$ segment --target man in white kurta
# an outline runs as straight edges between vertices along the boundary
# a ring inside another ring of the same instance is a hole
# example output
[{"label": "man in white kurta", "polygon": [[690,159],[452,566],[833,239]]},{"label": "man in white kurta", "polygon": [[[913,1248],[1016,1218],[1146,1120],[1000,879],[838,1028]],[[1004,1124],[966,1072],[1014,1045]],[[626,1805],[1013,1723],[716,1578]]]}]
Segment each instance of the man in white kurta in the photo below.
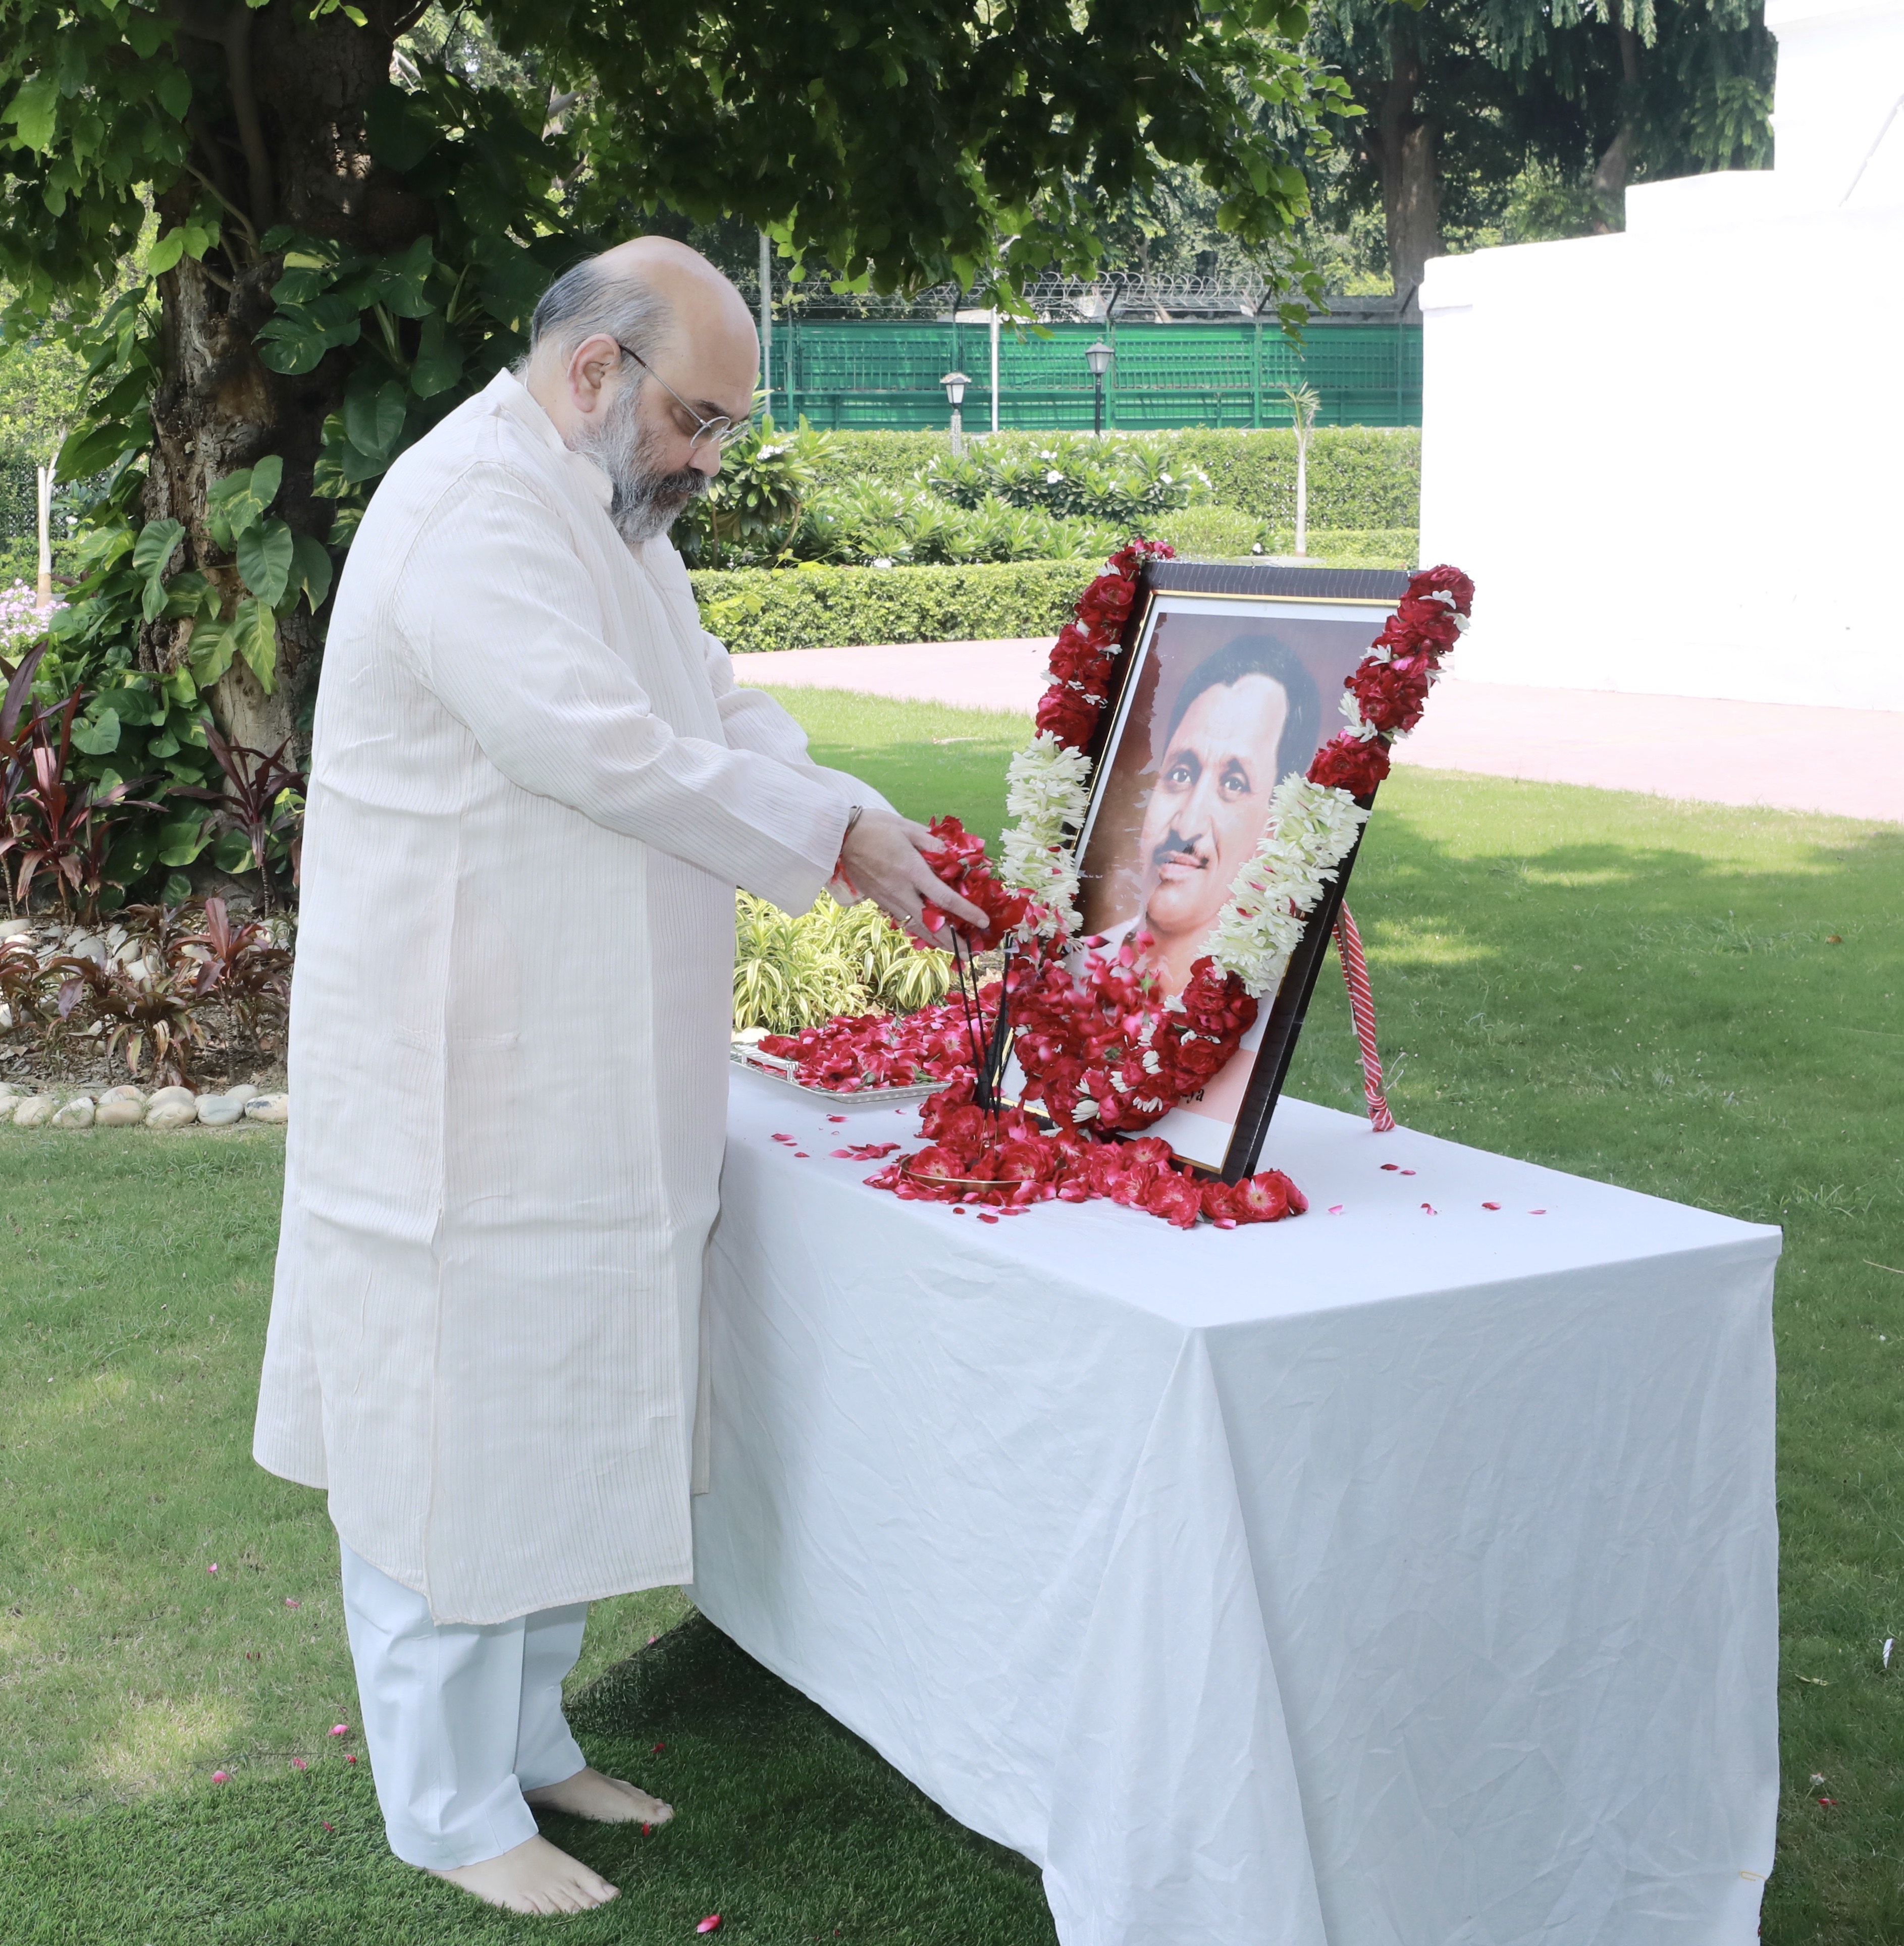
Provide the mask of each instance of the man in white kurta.
[{"label": "man in white kurta", "polygon": [[932,876],[908,826],[855,779],[814,765],[798,727],[767,697],[735,687],[725,653],[704,631],[666,524],[719,465],[719,419],[745,419],[758,356],[745,303],[697,256],[651,238],[570,272],[544,300],[524,378],[503,373],[396,462],[364,516],[338,590],[315,718],[289,1055],[293,1096],[282,1237],[254,1450],[264,1467],[329,1492],[379,1792],[397,1854],[518,1910],[576,1910],[614,1889],[537,1836],[525,1799],[601,1817],[659,1818],[667,1807],[586,1769],[558,1715],[589,1599],[691,1579],[690,1512],[700,1277],[722,1157],[736,885],[800,911],[836,873],[907,920],[926,899],[970,916]]}]

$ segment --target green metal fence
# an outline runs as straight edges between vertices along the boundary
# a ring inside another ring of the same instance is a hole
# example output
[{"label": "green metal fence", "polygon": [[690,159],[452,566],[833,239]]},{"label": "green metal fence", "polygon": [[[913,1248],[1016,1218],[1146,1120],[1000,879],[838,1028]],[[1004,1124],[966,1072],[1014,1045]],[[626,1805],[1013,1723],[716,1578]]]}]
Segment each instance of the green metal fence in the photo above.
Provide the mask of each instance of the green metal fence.
[{"label": "green metal fence", "polygon": [[[1279,388],[1306,383],[1321,396],[1318,425],[1415,426],[1421,423],[1421,335],[1418,325],[1312,323],[1299,348],[1272,323],[1056,323],[1041,337],[1003,327],[1000,334],[998,422],[1001,429],[1090,430],[1094,422],[1094,392],[1084,349],[1099,337],[1108,338],[1117,354],[1105,386],[1105,426],[1136,431],[1196,426],[1263,427],[1289,425],[1291,414]],[[923,430],[945,425],[949,414],[941,375],[962,370],[972,379],[962,412],[966,431],[984,431],[991,423],[989,326],[981,321],[799,320],[776,323],[773,335],[774,413],[787,424],[802,413],[818,427]]]}]

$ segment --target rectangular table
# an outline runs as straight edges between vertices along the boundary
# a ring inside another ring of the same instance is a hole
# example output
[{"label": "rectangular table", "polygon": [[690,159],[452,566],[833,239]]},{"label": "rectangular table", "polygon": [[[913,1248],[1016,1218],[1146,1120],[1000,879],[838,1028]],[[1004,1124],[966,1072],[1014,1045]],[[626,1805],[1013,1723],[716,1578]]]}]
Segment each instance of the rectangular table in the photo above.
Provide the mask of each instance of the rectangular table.
[{"label": "rectangular table", "polygon": [[1115,1206],[1049,1204],[993,1224],[866,1188],[874,1165],[830,1155],[849,1141],[915,1140],[916,1111],[816,1104],[771,1081],[737,1073],[706,1295],[709,1470],[696,1506],[696,1601],[719,1627],[869,1741],[954,1816],[1037,1862],[1065,1946],[1748,1946],[1772,1858],[1777,1777],[1771,1289],[1779,1233],[1285,1099],[1264,1153],[1311,1197],[1310,1214],[1275,1226],[1185,1232]]}]

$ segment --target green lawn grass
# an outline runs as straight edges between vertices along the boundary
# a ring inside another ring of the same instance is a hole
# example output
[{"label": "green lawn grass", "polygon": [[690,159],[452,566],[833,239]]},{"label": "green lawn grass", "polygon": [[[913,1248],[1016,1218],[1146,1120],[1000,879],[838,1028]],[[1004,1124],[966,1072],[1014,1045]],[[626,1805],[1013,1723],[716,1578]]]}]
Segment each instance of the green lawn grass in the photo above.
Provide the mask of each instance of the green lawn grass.
[{"label": "green lawn grass", "polygon": [[[1904,830],[1404,770],[1386,786],[1350,894],[1368,943],[1397,1114],[1414,1126],[1787,1228],[1779,1297],[1785,1647],[1783,1830],[1763,1932],[1777,1946],[1870,1946],[1904,1937],[1904,1705],[1879,1649],[1904,1623],[1904,1169],[1895,1138],[1904,1061]],[[263,1339],[282,1145],[274,1131],[0,1132],[0,1937],[8,1941],[391,1941],[542,1936],[545,1926],[486,1914],[384,1855],[368,1779],[324,1733],[356,1713],[320,1498],[260,1474],[248,1460],[251,1395]],[[551,1833],[624,1884],[623,1899],[571,1926],[589,1938],[648,1941],[688,1937],[700,1911],[722,1909],[733,1938],[981,1945],[1051,1938],[1034,1878],[1022,1864],[957,1830],[855,1741],[694,1623],[627,1666],[623,1658],[682,1613],[678,1595],[598,1605],[576,1680],[585,1743],[678,1797],[682,1817],[652,1838],[551,1822]],[[953,809],[990,837],[1003,819],[1002,766],[1023,719],[793,691],[821,760],[858,769],[913,815]],[[1346,1009],[1331,969],[1312,1009],[1291,1090],[1352,1107],[1359,1085]]]}]

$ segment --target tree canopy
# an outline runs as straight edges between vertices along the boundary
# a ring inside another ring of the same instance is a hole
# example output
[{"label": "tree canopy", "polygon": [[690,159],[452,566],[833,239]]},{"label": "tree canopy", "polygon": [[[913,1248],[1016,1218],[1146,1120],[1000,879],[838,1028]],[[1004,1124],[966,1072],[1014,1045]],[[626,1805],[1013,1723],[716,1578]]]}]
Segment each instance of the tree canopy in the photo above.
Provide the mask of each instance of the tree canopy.
[{"label": "tree canopy", "polygon": [[[158,749],[175,771],[196,763],[184,719],[208,691],[228,727],[264,749],[296,725],[310,691],[332,568],[374,483],[400,452],[519,351],[530,309],[551,275],[586,252],[672,216],[740,221],[770,232],[792,265],[881,290],[950,280],[1002,289],[1051,264],[1086,273],[1098,258],[1102,209],[1182,166],[1208,184],[1226,229],[1253,245],[1287,236],[1307,202],[1290,144],[1343,94],[1302,51],[1308,14],[1294,0],[489,0],[472,39],[463,15],[391,0],[0,0],[0,160],[11,218],[0,238],[0,273],[17,291],[16,317],[92,304],[90,407],[60,456],[65,477],[109,474],[86,583],[58,622],[49,681],[130,656],[128,682],[170,697],[152,746],[140,749],[128,703],[99,761],[122,774]],[[131,258],[142,278],[104,301]]]}]

